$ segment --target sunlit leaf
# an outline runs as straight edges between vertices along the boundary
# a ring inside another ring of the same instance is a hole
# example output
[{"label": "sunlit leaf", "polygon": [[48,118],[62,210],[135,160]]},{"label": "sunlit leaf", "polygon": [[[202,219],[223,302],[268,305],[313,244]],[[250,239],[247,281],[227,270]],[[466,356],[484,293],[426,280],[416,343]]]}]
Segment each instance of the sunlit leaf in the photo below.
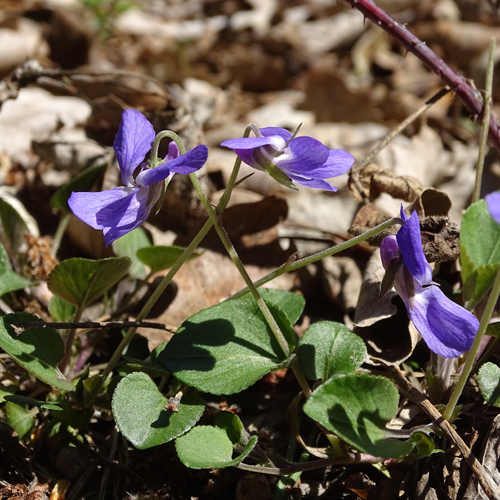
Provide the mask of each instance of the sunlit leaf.
[{"label": "sunlit leaf", "polygon": [[252,436],[244,449],[240,455],[233,459],[233,445],[224,429],[219,427],[205,426],[196,426],[183,436],[177,439],[175,444],[177,453],[182,463],[188,467],[196,469],[211,468],[222,468],[236,465],[246,458],[255,446],[258,440],[257,436]]},{"label": "sunlit leaf", "polygon": [[298,350],[299,363],[306,377],[312,380],[322,379],[324,382],[333,376],[352,372],[361,366],[367,354],[366,346],[362,339],[353,333],[344,325],[334,322],[324,321],[312,324],[300,339]]},{"label": "sunlit leaf", "polygon": [[177,407],[177,412],[168,410],[164,407],[169,401],[160,392],[150,377],[142,372],[134,372],[120,381],[115,390],[112,401],[113,412],[117,425],[124,436],[136,447],[140,449],[145,449],[165,443],[188,431],[197,422],[204,412],[205,406],[204,401],[196,394],[183,396]]},{"label": "sunlit leaf", "polygon": [[498,407],[500,407],[500,367],[490,362],[488,362],[481,366],[478,373],[478,384],[481,394],[488,404]]},{"label": "sunlit leaf", "polygon": [[[240,299],[224,302],[201,311],[185,321],[158,357],[158,362],[183,382],[200,390],[214,394],[232,394],[247,388],[266,374],[283,366],[287,359],[253,298],[245,297]],[[289,294],[293,292],[276,291],[276,296]],[[294,338],[287,337],[288,342],[293,344]],[[285,313],[281,321],[287,321]],[[287,328],[283,335],[291,333]],[[282,298],[282,304],[287,301]]]},{"label": "sunlit leaf", "polygon": [[389,437],[390,434],[385,425],[394,417],[398,409],[399,395],[397,390],[393,383],[385,377],[362,374],[348,374],[334,377],[317,389],[304,405],[304,410],[307,415],[360,451],[384,458],[396,458],[404,456],[411,452],[413,445],[410,441],[403,442]]}]

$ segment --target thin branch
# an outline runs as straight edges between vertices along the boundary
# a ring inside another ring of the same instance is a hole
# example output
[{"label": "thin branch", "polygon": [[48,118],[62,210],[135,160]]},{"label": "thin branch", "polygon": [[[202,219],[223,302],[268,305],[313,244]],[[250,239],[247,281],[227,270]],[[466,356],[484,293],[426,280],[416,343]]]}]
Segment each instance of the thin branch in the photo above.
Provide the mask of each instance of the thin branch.
[{"label": "thin branch", "polygon": [[91,329],[114,328],[128,328],[133,327],[138,328],[142,327],[163,330],[174,333],[176,331],[168,328],[163,324],[159,323],[143,321],[132,321],[94,322],[88,321],[86,322],[70,322],[66,323],[62,322],[26,322],[12,323],[13,327],[22,329],[37,328],[44,328],[67,329],[73,328],[78,329]]},{"label": "thin branch", "polygon": [[[405,48],[419,59],[447,85],[452,89],[475,119],[483,114],[484,104],[481,94],[469,84],[465,78],[454,71],[422,41],[414,35],[403,25],[399,23],[371,0],[344,0],[358,10],[367,18],[375,24],[383,29]],[[489,126],[489,139],[496,149],[500,151],[500,127],[495,117],[491,115]]]}]

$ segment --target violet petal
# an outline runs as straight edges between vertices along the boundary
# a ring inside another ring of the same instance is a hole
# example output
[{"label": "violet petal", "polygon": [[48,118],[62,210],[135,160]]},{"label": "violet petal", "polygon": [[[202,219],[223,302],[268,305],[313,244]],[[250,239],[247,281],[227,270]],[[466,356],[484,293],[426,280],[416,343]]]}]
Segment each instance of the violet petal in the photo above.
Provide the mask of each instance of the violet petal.
[{"label": "violet petal", "polygon": [[414,299],[413,310],[408,310],[410,318],[430,349],[435,353],[446,358],[456,357],[469,350],[474,339],[479,326],[479,322],[474,315],[445,296],[439,287],[431,285],[416,292]]},{"label": "violet petal", "polygon": [[325,180],[321,179],[307,179],[293,174],[287,173],[292,180],[298,184],[307,187],[321,189],[334,192],[337,191],[337,188],[333,186]]},{"label": "violet petal", "polygon": [[122,181],[126,185],[131,186],[133,182],[133,175],[134,171],[151,148],[155,135],[154,129],[150,122],[138,111],[134,110],[125,110],[122,115],[122,119],[117,133],[113,145],[120,168]]},{"label": "violet petal", "polygon": [[432,269],[427,261],[423,251],[421,240],[420,226],[417,212],[413,212],[410,218],[406,220],[398,232],[396,237],[399,245],[404,262],[411,274],[420,285],[425,285],[431,283],[432,279]]},{"label": "violet petal", "polygon": [[247,138],[240,138],[227,140],[221,143],[221,146],[227,147],[234,150],[252,150],[257,147],[274,144],[272,137],[249,137]]},{"label": "violet petal", "polygon": [[[127,196],[119,199],[112,203],[105,206],[96,212],[96,217],[97,223],[103,227],[107,228],[123,226],[132,224],[143,216],[148,202],[148,190],[143,188],[136,188]],[[151,200],[151,205],[158,200]]]},{"label": "violet petal", "polygon": [[383,239],[380,245],[380,254],[382,262],[384,269],[388,268],[390,263],[394,258],[398,256],[399,252],[399,246],[397,240],[396,235],[389,235]]},{"label": "violet petal", "polygon": [[264,137],[277,136],[278,136],[284,139],[285,143],[289,141],[292,137],[292,134],[287,130],[283,128],[277,127],[267,127],[259,129],[261,133]]},{"label": "violet petal", "polygon": [[287,175],[294,174],[309,178],[325,178],[320,176],[315,176],[315,169],[321,168],[325,163],[329,156],[329,151],[327,147],[315,139],[303,136],[293,139],[289,144],[288,153],[276,158],[276,163]]},{"label": "violet petal", "polygon": [[161,182],[165,180],[171,173],[189,174],[202,168],[206,161],[208,156],[208,148],[204,145],[200,145],[186,153],[172,160],[166,162],[152,169],[145,169],[138,174],[136,179],[136,183],[141,186],[146,187],[154,183]]},{"label": "violet petal", "polygon": [[68,200],[68,204],[73,213],[81,220],[95,229],[102,230],[105,226],[97,221],[97,213],[104,208],[113,204],[122,199],[130,196],[136,189],[128,187],[117,187],[112,189],[99,192],[73,192]]}]

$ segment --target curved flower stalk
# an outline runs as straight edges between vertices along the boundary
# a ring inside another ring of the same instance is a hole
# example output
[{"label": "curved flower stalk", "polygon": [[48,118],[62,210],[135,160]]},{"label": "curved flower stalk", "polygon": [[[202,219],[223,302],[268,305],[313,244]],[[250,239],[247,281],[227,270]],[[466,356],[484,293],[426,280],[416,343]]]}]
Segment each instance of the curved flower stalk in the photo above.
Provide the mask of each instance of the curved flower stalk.
[{"label": "curved flower stalk", "polygon": [[153,126],[139,111],[125,110],[113,145],[121,172],[122,186],[100,192],[73,192],[68,201],[70,208],[77,217],[95,229],[103,231],[106,246],[144,223],[155,205],[160,205],[165,191],[167,178],[176,173],[189,174],[200,169],[207,160],[208,150],[206,146],[200,145],[182,155],[174,140],[169,145],[168,156],[157,166],[152,162],[143,162],[145,156],[150,150],[156,135]]},{"label": "curved flower stalk", "polygon": [[432,270],[424,255],[421,240],[419,220],[416,211],[408,218],[401,207],[402,226],[396,235],[390,235],[383,240],[381,246],[381,259],[386,272],[382,285],[381,293],[387,293],[393,285],[404,302],[411,320],[431,350],[435,353],[446,358],[456,357],[469,350],[471,346],[479,326],[479,322],[474,315],[445,296],[439,287],[432,282]]},{"label": "curved flower stalk", "polygon": [[285,129],[275,127],[259,128],[252,126],[257,136],[224,141],[221,145],[233,149],[243,162],[258,170],[265,171],[281,184],[292,189],[297,189],[293,182],[304,186],[332,191],[338,190],[329,184],[325,179],[336,177],[348,171],[354,162],[354,158],[348,152],[341,150],[329,150],[325,145],[313,138],[304,136],[298,138]]}]

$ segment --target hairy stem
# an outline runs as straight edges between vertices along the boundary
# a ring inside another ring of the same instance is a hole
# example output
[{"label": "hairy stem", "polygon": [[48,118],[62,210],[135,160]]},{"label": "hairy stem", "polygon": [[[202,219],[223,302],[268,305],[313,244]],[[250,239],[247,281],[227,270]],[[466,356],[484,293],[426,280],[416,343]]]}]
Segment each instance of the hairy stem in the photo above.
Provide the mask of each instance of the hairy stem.
[{"label": "hairy stem", "polygon": [[[327,249],[295,261],[286,263],[262,278],[254,282],[254,286],[259,287],[288,272],[290,272],[319,261],[328,256],[334,255],[374,236],[393,225],[402,223],[401,218],[393,218],[382,223],[360,235],[333,247]],[[248,286],[230,297],[227,300],[239,298],[249,292]]]},{"label": "hairy stem", "polygon": [[234,247],[222,225],[220,220],[210,204],[195,174],[190,174],[190,178],[207,213],[216,231],[228,254],[240,274],[247,285],[264,317],[285,355],[289,357],[290,350],[287,342],[282,332],[264,301],[258,292],[239,257]]}]

